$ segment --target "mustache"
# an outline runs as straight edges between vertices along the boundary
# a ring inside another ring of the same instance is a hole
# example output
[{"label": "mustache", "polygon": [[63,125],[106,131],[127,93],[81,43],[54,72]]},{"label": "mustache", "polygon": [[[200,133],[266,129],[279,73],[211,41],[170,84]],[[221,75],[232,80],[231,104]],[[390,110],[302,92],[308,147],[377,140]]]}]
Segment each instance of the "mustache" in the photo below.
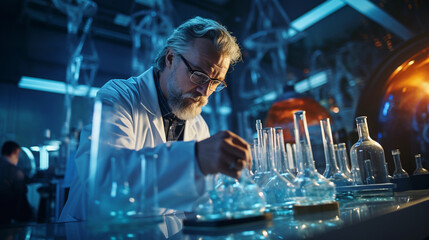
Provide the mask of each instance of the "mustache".
[{"label": "mustache", "polygon": [[209,98],[204,96],[203,97],[200,93],[194,92],[190,92],[192,93],[185,93],[182,95],[182,99],[186,98],[190,98],[194,100],[195,101],[200,101],[205,98]]}]

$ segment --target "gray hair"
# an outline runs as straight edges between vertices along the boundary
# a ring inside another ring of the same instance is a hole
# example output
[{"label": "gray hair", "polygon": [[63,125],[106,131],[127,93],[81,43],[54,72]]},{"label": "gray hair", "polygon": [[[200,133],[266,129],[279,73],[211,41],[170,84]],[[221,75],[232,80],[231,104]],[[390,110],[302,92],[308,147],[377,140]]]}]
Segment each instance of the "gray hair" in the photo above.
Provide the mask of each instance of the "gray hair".
[{"label": "gray hair", "polygon": [[183,54],[188,48],[190,43],[197,38],[206,38],[213,41],[213,43],[217,50],[221,55],[225,55],[229,57],[231,61],[231,66],[241,60],[241,50],[236,42],[236,38],[222,25],[215,21],[210,19],[199,17],[195,17],[185,22],[177,28],[174,31],[167,40],[166,44],[158,54],[155,60],[155,64],[158,69],[162,71],[166,67],[165,58],[168,48],[179,54]]}]

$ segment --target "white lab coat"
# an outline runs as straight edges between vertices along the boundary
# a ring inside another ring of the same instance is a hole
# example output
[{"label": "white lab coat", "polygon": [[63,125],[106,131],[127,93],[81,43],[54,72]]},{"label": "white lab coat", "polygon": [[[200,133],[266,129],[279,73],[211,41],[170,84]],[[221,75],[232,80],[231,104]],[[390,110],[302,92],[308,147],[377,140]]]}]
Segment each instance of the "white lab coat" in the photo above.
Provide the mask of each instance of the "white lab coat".
[{"label": "white lab coat", "polygon": [[[100,89],[97,95],[105,102],[115,103],[120,106],[118,113],[119,119],[114,130],[117,137],[116,145],[123,148],[144,152],[147,147],[158,154],[157,168],[159,200],[160,207],[186,211],[190,211],[193,203],[205,190],[205,180],[199,169],[195,154],[195,142],[210,137],[207,124],[201,116],[186,121],[184,132],[184,141],[172,142],[166,142],[163,120],[158,102],[157,92],[153,76],[153,67],[137,77],[132,77],[127,80],[119,79],[111,80]],[[88,182],[89,156],[91,125],[82,130],[80,143],[76,155],[77,176],[73,182],[70,190],[68,199],[60,217],[60,221],[86,220],[86,201]],[[140,160],[135,153],[126,164],[131,168],[139,167]]]}]

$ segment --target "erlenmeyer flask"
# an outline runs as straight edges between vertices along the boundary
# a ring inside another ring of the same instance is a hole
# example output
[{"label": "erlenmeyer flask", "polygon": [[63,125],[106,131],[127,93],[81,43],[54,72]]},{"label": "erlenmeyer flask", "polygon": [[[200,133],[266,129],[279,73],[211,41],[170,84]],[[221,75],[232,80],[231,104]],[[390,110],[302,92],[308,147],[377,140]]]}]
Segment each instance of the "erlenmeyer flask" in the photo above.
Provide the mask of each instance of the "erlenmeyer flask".
[{"label": "erlenmeyer flask", "polygon": [[353,181],[338,169],[336,158],[333,143],[333,141],[329,118],[320,120],[320,124],[321,128],[324,151],[326,163],[326,168],[323,176],[331,181],[335,183],[336,186],[343,186],[352,185]]},{"label": "erlenmeyer flask", "polygon": [[[341,143],[339,144],[334,144],[334,149],[336,153],[337,161],[340,171],[348,177],[351,178],[351,174],[350,167],[348,159],[347,151],[345,143]],[[352,178],[353,182],[355,181]]]},{"label": "erlenmeyer flask", "polygon": [[267,169],[266,173],[262,182],[261,181],[262,186],[261,188],[265,196],[266,202],[266,206],[267,210],[273,212],[282,214],[280,213],[284,210],[286,210],[294,204],[295,192],[295,188],[293,184],[289,181],[279,174],[275,166],[275,155],[276,151],[275,136],[275,132],[273,128],[263,128],[263,137],[265,141],[266,151],[266,157]]},{"label": "erlenmeyer flask", "polygon": [[417,154],[413,157],[415,157],[416,164],[416,168],[414,172],[413,171],[413,175],[420,175],[429,174],[429,171],[424,168],[423,168],[421,160],[421,154]]},{"label": "erlenmeyer flask", "polygon": [[284,139],[283,134],[283,129],[279,127],[275,127],[276,141],[276,150],[277,168],[279,173],[285,178],[292,183],[295,178],[295,175],[290,172],[288,157],[286,152]]},{"label": "erlenmeyer flask", "polygon": [[211,188],[194,203],[193,210],[196,214],[198,219],[203,220],[230,219],[233,218],[240,218],[261,215],[265,210],[265,204],[266,204],[264,195],[256,183],[251,178],[248,168],[245,166],[241,173],[241,176],[239,180],[220,174],[210,176],[211,180]]},{"label": "erlenmeyer flask", "polygon": [[371,139],[369,132],[367,123],[366,116],[361,116],[356,118],[357,127],[359,139],[352,147],[350,151],[350,155],[352,166],[352,175],[354,170],[360,169],[361,179],[363,183],[367,184],[366,180],[367,178],[366,171],[361,169],[365,169],[365,160],[370,160],[375,180],[375,183],[385,183],[389,182],[388,177],[385,160],[384,151],[381,145],[377,142]]},{"label": "erlenmeyer flask", "polygon": [[399,149],[394,149],[393,151],[392,149],[392,154],[395,166],[395,170],[393,175],[393,179],[406,178],[410,177],[409,176],[407,172],[402,168],[402,166],[400,158],[400,153]]},{"label": "erlenmeyer flask", "polygon": [[310,140],[307,125],[305,114],[305,111],[294,112],[294,117],[295,137],[297,149],[299,172],[294,181],[296,188],[296,205],[316,205],[335,202],[335,184],[324,177],[316,171],[313,158]]}]

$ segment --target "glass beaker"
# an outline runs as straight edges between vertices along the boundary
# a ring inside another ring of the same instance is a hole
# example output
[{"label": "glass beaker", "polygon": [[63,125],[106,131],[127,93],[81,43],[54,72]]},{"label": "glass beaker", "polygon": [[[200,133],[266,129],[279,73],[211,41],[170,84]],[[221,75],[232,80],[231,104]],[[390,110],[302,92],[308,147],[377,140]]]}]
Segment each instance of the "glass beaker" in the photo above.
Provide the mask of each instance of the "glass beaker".
[{"label": "glass beaker", "polygon": [[[367,116],[360,116],[356,118],[357,127],[359,139],[352,147],[350,151],[350,155],[352,167],[352,173],[358,169],[365,169],[365,160],[370,160],[375,180],[375,183],[385,183],[389,182],[388,175],[386,167],[384,151],[381,145],[377,142],[371,139],[369,132],[367,122]],[[366,171],[360,171],[361,181],[365,184],[369,184],[366,182],[367,176]]]},{"label": "glass beaker", "polygon": [[399,149],[395,149],[391,151],[392,153],[393,158],[395,166],[395,170],[393,175],[393,179],[406,178],[410,177],[409,176],[407,172],[402,168],[402,166],[400,158],[400,153]]},{"label": "glass beaker", "polygon": [[326,168],[323,176],[333,182],[337,186],[343,186],[352,185],[353,181],[338,169],[333,143],[332,132],[331,133],[330,118],[320,120],[320,124],[321,130],[324,149],[324,153],[326,162]]},{"label": "glass beaker", "polygon": [[416,164],[416,168],[414,172],[413,171],[413,175],[418,175],[429,174],[429,171],[424,168],[423,167],[422,165],[421,154],[417,154],[413,157],[415,157]]},{"label": "glass beaker", "polygon": [[296,111],[294,114],[294,128],[297,152],[296,150],[299,169],[298,174],[294,181],[296,189],[296,205],[314,205],[335,202],[335,184],[324,177],[316,171],[313,158],[310,140],[307,125],[305,114],[305,111]]},{"label": "glass beaker", "polygon": [[99,99],[95,99],[94,110],[92,125],[91,144],[88,177],[87,213],[88,217],[88,222],[97,227],[112,224],[147,223],[155,223],[160,219],[158,206],[156,164],[156,156],[152,155],[148,152],[139,152],[121,147],[118,143],[120,140],[114,132],[119,118],[117,112],[117,106],[113,103],[104,103]]}]

